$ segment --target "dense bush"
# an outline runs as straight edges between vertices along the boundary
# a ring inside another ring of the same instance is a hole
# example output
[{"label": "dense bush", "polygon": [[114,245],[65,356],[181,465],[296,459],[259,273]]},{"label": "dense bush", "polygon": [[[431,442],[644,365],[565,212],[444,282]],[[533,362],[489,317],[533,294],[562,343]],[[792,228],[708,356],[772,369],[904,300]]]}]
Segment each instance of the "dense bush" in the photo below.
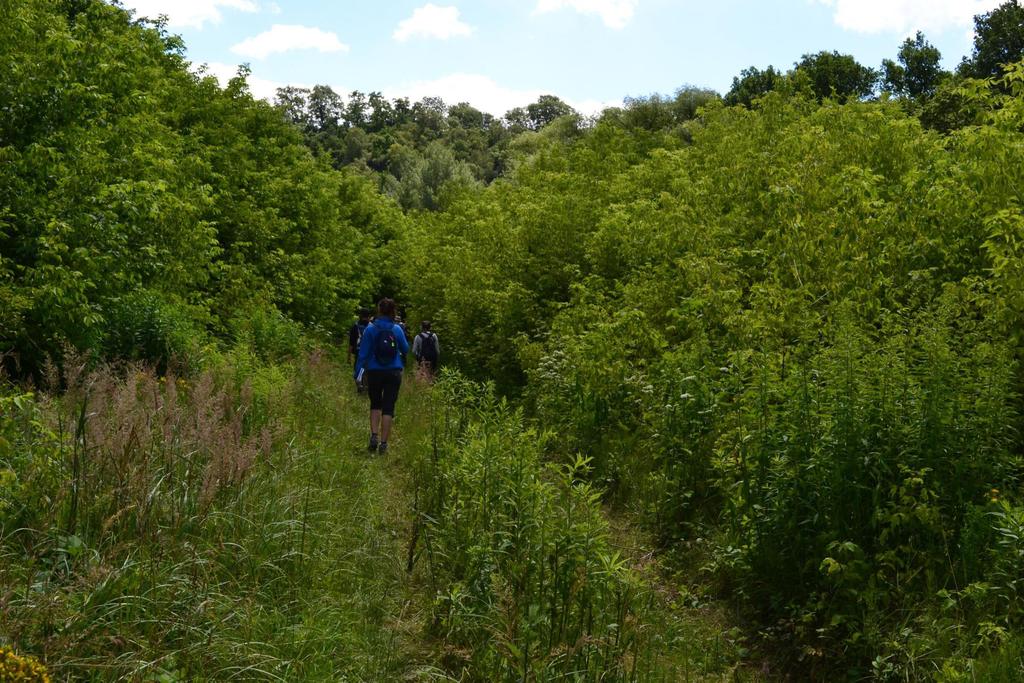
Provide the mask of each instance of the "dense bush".
[{"label": "dense bush", "polygon": [[[1004,567],[1013,553],[989,501],[993,490],[1014,510],[1024,497],[1021,459],[1020,214],[1024,167],[1020,86],[1024,66],[1017,65],[998,84],[968,81],[961,94],[979,124],[945,136],[929,131],[895,103],[819,104],[798,95],[768,94],[751,109],[710,102],[688,129],[690,145],[662,145],[608,119],[576,139],[550,137],[508,179],[456,199],[444,213],[424,218],[405,240],[409,298],[446,336],[448,355],[476,375],[493,377],[504,391],[522,395],[538,423],[553,430],[556,451],[591,462],[590,478],[650,522],[667,542],[705,540],[721,587],[749,608],[776,651],[820,676],[832,666],[878,678],[919,677],[940,661],[982,662],[1023,625],[1011,598],[1017,585]],[[460,272],[458,284],[443,275]]]},{"label": "dense bush", "polygon": [[227,323],[258,299],[317,334],[341,333],[352,310],[375,295],[381,282],[379,249],[400,230],[401,212],[378,194],[370,180],[334,170],[311,156],[300,133],[277,108],[251,98],[242,76],[222,90],[214,78],[194,75],[183,55],[183,44],[163,29],[133,22],[125,11],[100,0],[70,3],[52,0],[6,3],[0,17],[0,96],[5,114],[0,121],[0,349],[10,353],[8,368],[37,375],[47,357],[59,355],[65,345],[165,364],[168,355],[192,357],[207,331],[225,336]]},{"label": "dense bush", "polygon": [[446,644],[446,666],[475,680],[549,680],[566,677],[589,680],[649,680],[656,660],[642,622],[645,603],[644,592],[621,557],[608,545],[607,526],[599,510],[600,491],[585,480],[588,463],[583,457],[568,466],[544,465],[541,456],[548,436],[523,428],[521,414],[496,399],[490,389],[464,381],[453,373],[434,389],[434,451],[420,463],[418,496],[424,551],[436,597],[432,627]]},{"label": "dense bush", "polygon": [[185,371],[197,369],[201,366],[203,346],[208,343],[206,331],[195,322],[195,317],[182,305],[168,301],[157,292],[139,291],[126,294],[107,306],[107,328],[102,348],[105,356],[132,361],[141,361],[153,364],[161,371],[166,371],[172,362]]}]

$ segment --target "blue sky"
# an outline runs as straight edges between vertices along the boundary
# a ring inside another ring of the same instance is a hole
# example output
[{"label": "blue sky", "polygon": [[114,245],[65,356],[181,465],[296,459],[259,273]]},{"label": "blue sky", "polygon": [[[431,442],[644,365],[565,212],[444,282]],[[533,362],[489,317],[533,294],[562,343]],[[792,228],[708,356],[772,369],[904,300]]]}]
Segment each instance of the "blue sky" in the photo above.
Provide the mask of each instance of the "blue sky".
[{"label": "blue sky", "polygon": [[941,50],[948,68],[971,50],[972,15],[998,7],[999,0],[438,0],[395,0],[372,2],[305,0],[121,0],[147,17],[166,13],[171,30],[184,36],[191,61],[226,79],[241,62],[252,68],[251,86],[255,95],[270,97],[277,86],[327,84],[346,95],[350,90],[380,91],[389,97],[439,95],[451,104],[462,100],[499,115],[513,106],[527,104],[543,93],[555,94],[588,113],[629,96],[671,92],[686,83],[725,91],[738,71],[750,65],[788,68],[805,53],[828,49],[853,54],[864,64],[878,67],[883,58],[893,58],[902,40],[919,28]]}]

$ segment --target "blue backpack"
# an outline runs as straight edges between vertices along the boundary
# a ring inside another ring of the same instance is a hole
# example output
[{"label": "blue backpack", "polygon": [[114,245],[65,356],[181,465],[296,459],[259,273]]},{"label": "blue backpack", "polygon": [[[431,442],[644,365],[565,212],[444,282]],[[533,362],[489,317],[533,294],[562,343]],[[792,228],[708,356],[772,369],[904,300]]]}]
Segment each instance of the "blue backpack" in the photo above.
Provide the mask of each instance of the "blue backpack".
[{"label": "blue backpack", "polygon": [[385,329],[374,323],[377,328],[377,333],[374,343],[374,357],[381,366],[388,366],[393,364],[398,354],[398,347],[396,338],[393,327]]}]

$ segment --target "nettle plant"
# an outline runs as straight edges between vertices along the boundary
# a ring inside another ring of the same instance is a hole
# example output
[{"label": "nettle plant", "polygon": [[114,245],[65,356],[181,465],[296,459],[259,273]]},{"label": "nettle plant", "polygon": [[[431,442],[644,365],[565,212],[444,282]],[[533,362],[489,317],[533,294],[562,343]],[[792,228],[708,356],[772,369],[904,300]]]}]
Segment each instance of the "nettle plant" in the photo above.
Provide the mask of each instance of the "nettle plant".
[{"label": "nettle plant", "polygon": [[640,680],[653,665],[643,626],[645,594],[618,553],[609,546],[607,526],[600,513],[601,491],[588,481],[589,459],[580,456],[569,464],[545,464],[544,450],[551,437],[523,427],[523,414],[495,398],[491,390],[450,375],[434,389],[434,439],[432,455],[420,462],[420,518],[430,579],[435,591],[433,628],[446,644],[445,665],[476,680],[545,680],[565,676],[607,680]]}]

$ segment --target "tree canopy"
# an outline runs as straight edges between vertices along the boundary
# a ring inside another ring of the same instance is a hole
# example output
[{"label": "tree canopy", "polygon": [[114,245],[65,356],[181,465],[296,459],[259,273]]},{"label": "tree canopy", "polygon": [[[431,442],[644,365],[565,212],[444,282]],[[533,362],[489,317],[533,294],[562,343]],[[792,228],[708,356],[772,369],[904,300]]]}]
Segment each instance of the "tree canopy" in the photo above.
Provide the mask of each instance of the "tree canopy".
[{"label": "tree canopy", "polygon": [[[193,353],[207,335],[245,335],[246,313],[256,309],[326,332],[337,332],[357,303],[371,297],[379,285],[377,251],[395,235],[402,217],[365,178],[332,170],[309,153],[302,136],[277,109],[250,96],[243,72],[223,90],[214,78],[191,73],[180,41],[160,28],[132,22],[123,10],[98,1],[62,2],[31,0],[7,5],[0,41],[0,97],[7,115],[0,118],[0,310],[0,342],[29,370],[66,345],[155,358]],[[337,125],[333,98],[320,90],[310,111],[310,126]]]},{"label": "tree canopy", "polygon": [[884,59],[882,69],[883,87],[895,94],[919,100],[934,95],[941,79],[945,74],[940,65],[941,57],[940,51],[927,41],[923,33],[918,31],[913,39],[907,38],[899,49],[897,62]]},{"label": "tree canopy", "polygon": [[975,31],[973,53],[962,61],[959,70],[961,75],[978,78],[1000,77],[1005,66],[1024,59],[1024,8],[1018,0],[1006,0],[997,8],[987,13],[976,16],[974,20]]},{"label": "tree canopy", "polygon": [[807,78],[812,91],[819,101],[828,98],[834,98],[841,103],[851,100],[863,99],[871,95],[878,77],[878,72],[857,62],[853,55],[845,55],[835,51],[822,51],[814,54],[805,54],[795,66],[794,72]]}]

